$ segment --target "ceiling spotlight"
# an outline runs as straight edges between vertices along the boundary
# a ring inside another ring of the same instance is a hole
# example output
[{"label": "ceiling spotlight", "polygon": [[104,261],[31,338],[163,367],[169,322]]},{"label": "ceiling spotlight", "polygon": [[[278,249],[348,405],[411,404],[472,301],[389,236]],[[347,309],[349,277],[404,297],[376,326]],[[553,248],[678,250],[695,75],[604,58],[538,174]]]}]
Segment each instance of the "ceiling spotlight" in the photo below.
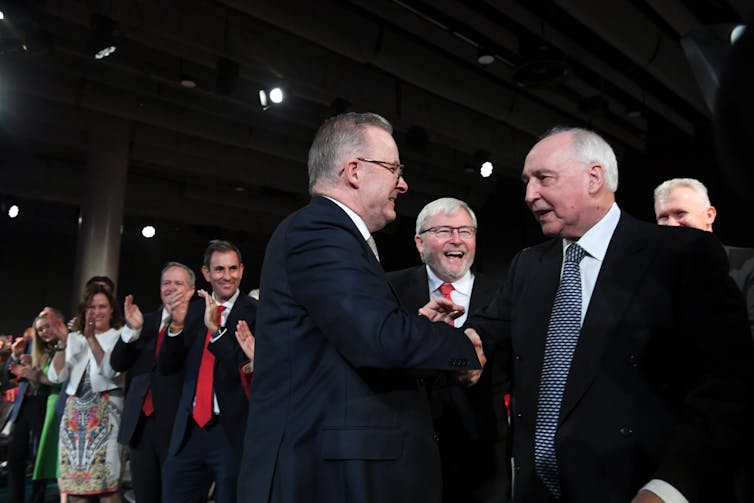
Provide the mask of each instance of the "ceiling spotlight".
[{"label": "ceiling spotlight", "polygon": [[730,32],[730,42],[732,46],[736,41],[742,36],[746,29],[746,25],[740,24],[733,27]]},{"label": "ceiling spotlight", "polygon": [[269,93],[269,97],[271,102],[277,104],[282,103],[284,96],[283,92],[280,88],[276,87],[276,88],[271,89]]},{"label": "ceiling spotlight", "polygon": [[143,227],[141,231],[142,235],[146,238],[151,238],[155,236],[156,232],[156,230],[154,226],[150,225],[147,225]]},{"label": "ceiling spotlight", "polygon": [[189,89],[193,89],[196,88],[197,84],[195,80],[191,77],[187,75],[181,75],[180,80],[180,85],[184,87]]},{"label": "ceiling spotlight", "polygon": [[20,207],[14,204],[10,206],[7,213],[10,218],[15,218],[19,215],[20,211]]},{"label": "ceiling spotlight", "polygon": [[489,161],[487,161],[482,164],[480,171],[481,176],[484,178],[488,178],[492,173],[494,168],[492,163]]},{"label": "ceiling spotlight", "polygon": [[491,52],[480,46],[477,53],[477,62],[482,65],[489,65],[495,61],[495,57]]},{"label": "ceiling spotlight", "polygon": [[284,99],[284,94],[282,89],[278,87],[274,87],[268,91],[261,89],[259,91],[259,96],[260,104],[263,110],[267,110],[272,104],[280,104]]},{"label": "ceiling spotlight", "polygon": [[96,60],[100,60],[111,55],[116,51],[117,47],[115,43],[114,36],[115,32],[113,20],[109,17],[101,14],[94,14],[91,19],[92,33],[88,43],[90,49]]},{"label": "ceiling spotlight", "polygon": [[4,14],[2,10],[0,10],[0,20],[3,20],[4,18]]}]

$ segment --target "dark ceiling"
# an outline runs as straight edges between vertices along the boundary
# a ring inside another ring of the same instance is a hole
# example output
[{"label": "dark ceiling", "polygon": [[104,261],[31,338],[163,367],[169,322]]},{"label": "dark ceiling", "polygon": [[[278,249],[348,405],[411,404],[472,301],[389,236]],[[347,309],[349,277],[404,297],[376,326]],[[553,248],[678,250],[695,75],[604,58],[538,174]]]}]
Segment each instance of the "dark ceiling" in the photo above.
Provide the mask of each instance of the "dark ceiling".
[{"label": "dark ceiling", "polygon": [[[426,201],[442,195],[457,195],[480,207],[501,194],[501,185],[518,180],[523,158],[539,134],[556,124],[585,124],[607,136],[627,169],[643,164],[643,170],[623,172],[625,199],[635,187],[643,187],[639,197],[651,208],[639,176],[649,185],[680,172],[684,167],[646,172],[668,159],[694,159],[693,145],[709,145],[711,114],[680,44],[683,35],[712,24],[741,22],[750,7],[744,0],[686,0],[426,1],[352,0],[348,1],[136,0],[131,1],[29,0],[3,3],[8,13],[2,27],[0,59],[0,196],[77,207],[86,188],[88,147],[103,136],[125,137],[130,145],[125,214],[127,219],[155,219],[179,225],[212,226],[241,230],[262,246],[281,217],[307,202],[306,151],[317,127],[326,117],[343,110],[376,111],[394,122],[410,189],[398,206],[402,217],[411,220]],[[112,18],[117,52],[103,60],[95,61],[89,48],[95,14]],[[257,91],[277,85],[285,89],[285,102],[262,110]],[[497,168],[492,179],[480,178],[477,166],[488,157]],[[476,62],[480,50],[495,56],[491,65]],[[688,165],[690,175],[703,175],[706,168]],[[183,76],[195,80],[196,88],[181,86]]]}]

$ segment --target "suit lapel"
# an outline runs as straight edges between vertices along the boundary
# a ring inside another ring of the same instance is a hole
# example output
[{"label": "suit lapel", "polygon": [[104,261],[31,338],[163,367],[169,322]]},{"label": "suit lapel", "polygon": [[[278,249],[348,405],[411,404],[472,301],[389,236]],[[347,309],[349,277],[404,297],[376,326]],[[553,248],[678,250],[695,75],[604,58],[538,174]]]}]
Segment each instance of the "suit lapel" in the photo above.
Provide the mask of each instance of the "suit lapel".
[{"label": "suit lapel", "polygon": [[538,386],[544,357],[545,345],[550,316],[559,282],[562,259],[562,247],[560,239],[556,239],[538,250],[541,256],[530,259],[530,264],[518,274],[526,275],[521,281],[524,285],[524,289],[514,301],[514,309],[520,310],[524,315],[514,317],[514,326],[512,332],[516,337],[513,343],[514,352],[521,355],[528,364],[519,366],[520,382],[538,383],[534,388],[515,394],[521,403],[523,410],[537,410]]},{"label": "suit lapel", "polygon": [[638,285],[642,280],[655,254],[654,248],[646,246],[646,242],[634,220],[624,214],[615,230],[600,270],[580,334],[564,394],[560,417],[561,422],[570,413],[587,390],[602,367],[603,354],[614,338],[632,300],[639,291]]}]

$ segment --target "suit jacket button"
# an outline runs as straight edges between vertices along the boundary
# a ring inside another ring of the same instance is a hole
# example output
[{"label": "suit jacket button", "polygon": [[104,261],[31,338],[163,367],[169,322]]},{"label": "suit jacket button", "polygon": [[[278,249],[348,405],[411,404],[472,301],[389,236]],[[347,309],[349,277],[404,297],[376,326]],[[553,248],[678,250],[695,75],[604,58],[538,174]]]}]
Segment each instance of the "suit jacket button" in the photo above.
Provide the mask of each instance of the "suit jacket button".
[{"label": "suit jacket button", "polygon": [[518,361],[521,360],[521,355],[519,354],[515,354],[514,357],[514,359]]},{"label": "suit jacket button", "polygon": [[522,418],[522,414],[521,412],[517,412],[516,415],[517,418],[520,419]]},{"label": "suit jacket button", "polygon": [[439,442],[439,437],[435,432],[432,437],[434,442],[436,443]]},{"label": "suit jacket button", "polygon": [[424,378],[419,377],[416,381],[418,386],[423,386],[424,384]]},{"label": "suit jacket button", "polygon": [[622,436],[627,437],[632,435],[633,431],[631,427],[627,426],[624,426],[619,429],[619,432]]}]

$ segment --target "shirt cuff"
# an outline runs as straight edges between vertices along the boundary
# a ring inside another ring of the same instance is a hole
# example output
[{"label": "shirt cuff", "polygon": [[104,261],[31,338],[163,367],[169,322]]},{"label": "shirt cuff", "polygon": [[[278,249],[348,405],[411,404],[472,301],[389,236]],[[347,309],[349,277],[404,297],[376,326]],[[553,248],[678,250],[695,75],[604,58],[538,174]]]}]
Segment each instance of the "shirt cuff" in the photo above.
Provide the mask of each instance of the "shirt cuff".
[{"label": "shirt cuff", "polygon": [[216,332],[212,333],[210,340],[210,343],[213,343],[218,340],[227,332],[227,328],[221,327]]},{"label": "shirt cuff", "polygon": [[666,503],[689,503],[687,499],[683,495],[683,494],[670,484],[660,479],[651,479],[642,489],[647,490],[652,492],[662,499]]},{"label": "shirt cuff", "polygon": [[142,329],[135,330],[130,328],[125,324],[121,332],[121,340],[127,344],[135,341],[139,339]]}]

